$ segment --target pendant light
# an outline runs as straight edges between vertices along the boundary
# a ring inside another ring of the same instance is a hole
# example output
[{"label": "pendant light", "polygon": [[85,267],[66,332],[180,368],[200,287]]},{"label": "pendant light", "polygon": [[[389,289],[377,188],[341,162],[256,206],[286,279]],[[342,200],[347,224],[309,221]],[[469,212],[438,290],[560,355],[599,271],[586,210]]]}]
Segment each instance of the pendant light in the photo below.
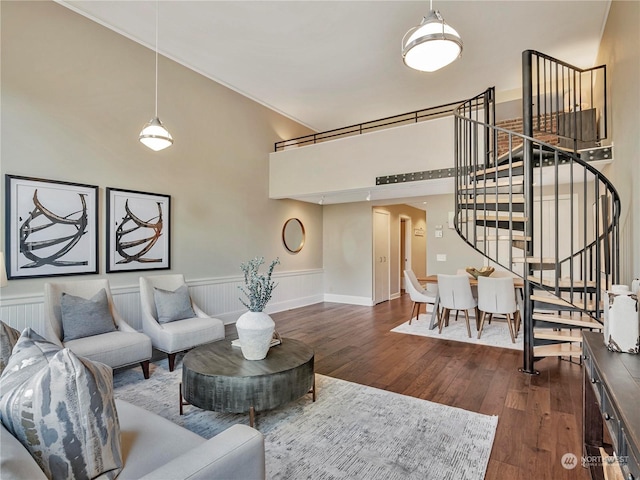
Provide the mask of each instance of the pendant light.
[{"label": "pendant light", "polygon": [[402,55],[404,63],[408,66],[419,71],[433,72],[451,63],[462,55],[463,44],[460,34],[445,22],[439,11],[432,9],[432,0],[430,0],[430,12],[419,25],[409,30],[402,39]]},{"label": "pendant light", "polygon": [[139,136],[139,141],[149,148],[155,151],[159,151],[165,149],[173,144],[173,139],[171,135],[163,125],[158,116],[158,22],[159,12],[158,3],[156,0],[155,50],[155,117],[150,120],[143,128]]}]

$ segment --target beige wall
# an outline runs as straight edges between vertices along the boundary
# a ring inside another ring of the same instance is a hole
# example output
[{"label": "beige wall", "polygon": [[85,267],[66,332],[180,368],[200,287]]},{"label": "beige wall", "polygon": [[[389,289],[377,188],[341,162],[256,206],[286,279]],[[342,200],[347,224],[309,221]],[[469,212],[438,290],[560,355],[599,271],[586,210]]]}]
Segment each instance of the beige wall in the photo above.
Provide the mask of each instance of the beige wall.
[{"label": "beige wall", "polygon": [[373,249],[372,235],[373,229],[372,208],[370,202],[358,202],[345,204],[323,205],[323,254],[325,274],[324,279],[324,290],[326,297],[331,301],[369,305],[372,299]]},{"label": "beige wall", "polygon": [[[328,301],[370,305],[373,298],[373,209],[388,211],[390,215],[390,294],[392,299],[400,294],[400,216],[410,217],[412,221],[412,229],[421,228],[426,231],[425,211],[406,205],[374,206],[369,201],[345,204],[325,205],[323,209],[324,247],[323,253],[325,276],[325,293]],[[418,276],[425,275],[426,261],[427,239],[426,235],[422,237],[412,236],[412,267]]]},{"label": "beige wall", "polygon": [[[468,266],[480,267],[485,264],[485,258],[462,240],[455,230],[448,227],[448,212],[454,211],[454,194],[429,196],[427,202],[427,230],[426,234],[428,239],[427,258],[427,273],[432,274],[455,274],[458,269],[463,269]],[[435,238],[436,226],[442,226],[443,237]],[[436,260],[438,254],[446,256],[446,261],[442,262]]]},{"label": "beige wall", "polygon": [[[293,201],[268,199],[268,158],[275,141],[310,133],[306,128],[162,56],[159,65],[159,115],[176,140],[174,146],[162,152],[153,152],[137,142],[138,133],[154,112],[154,57],[153,52],[55,3],[47,2],[2,2],[1,151],[1,173],[98,185],[100,206],[100,272],[104,272],[105,258],[104,234],[105,187],[112,187],[172,195],[172,271],[184,273],[188,280],[242,275],[238,264],[255,256],[280,257],[282,262],[275,272],[322,268],[322,207]],[[308,234],[305,246],[298,255],[288,254],[281,243],[281,228],[288,217],[300,217]],[[2,291],[3,297],[42,292],[44,279],[14,280]],[[137,285],[138,272],[108,274],[111,285]],[[4,193],[1,197],[2,251],[5,247]]]},{"label": "beige wall", "polygon": [[622,283],[630,283],[632,278],[640,276],[640,108],[640,28],[640,1],[612,1],[600,48],[597,63],[607,65],[610,130],[609,139],[614,145],[614,162],[605,172],[620,194],[622,207],[621,218]]}]

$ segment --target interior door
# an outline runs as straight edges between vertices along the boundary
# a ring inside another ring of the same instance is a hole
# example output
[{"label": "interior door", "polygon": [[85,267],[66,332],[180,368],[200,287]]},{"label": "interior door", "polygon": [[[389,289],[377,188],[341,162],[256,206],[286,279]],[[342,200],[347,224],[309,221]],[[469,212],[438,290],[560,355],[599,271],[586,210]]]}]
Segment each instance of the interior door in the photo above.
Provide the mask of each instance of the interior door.
[{"label": "interior door", "polygon": [[374,294],[373,303],[376,304],[389,300],[390,296],[390,268],[389,264],[390,242],[390,216],[389,212],[378,210],[373,210],[374,241],[373,257],[374,277]]}]

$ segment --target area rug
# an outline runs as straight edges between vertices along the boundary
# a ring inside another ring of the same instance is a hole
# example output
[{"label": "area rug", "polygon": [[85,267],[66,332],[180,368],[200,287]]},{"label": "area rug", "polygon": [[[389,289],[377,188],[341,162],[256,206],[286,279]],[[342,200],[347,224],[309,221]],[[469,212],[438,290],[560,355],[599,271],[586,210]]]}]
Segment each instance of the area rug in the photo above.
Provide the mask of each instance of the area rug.
[{"label": "area rug", "polygon": [[[309,395],[278,409],[256,414],[256,428],[265,435],[267,479],[385,479],[480,480],[484,478],[499,417],[484,415],[316,374],[317,398],[315,404]],[[150,379],[143,381],[139,369],[117,371],[114,376],[115,396],[152,411],[208,439],[236,423],[248,424],[248,415],[224,414],[201,410],[192,406],[186,406],[184,416],[178,414],[178,396],[181,368],[177,366],[175,372],[168,372],[166,359],[152,364]]]},{"label": "area rug", "polygon": [[468,336],[464,314],[460,313],[456,322],[454,319],[456,313],[452,313],[450,317],[449,326],[443,328],[442,334],[439,333],[437,326],[432,330],[428,328],[431,320],[431,314],[429,311],[426,315],[420,314],[418,320],[413,319],[410,326],[408,321],[392,329],[391,332],[415,335],[475,344],[520,350],[523,350],[523,336],[522,327],[516,339],[516,343],[512,343],[507,323],[504,319],[495,319],[489,324],[486,320],[481,337],[477,340],[477,333],[475,325],[475,315],[470,315],[470,324],[472,337],[470,339]]}]

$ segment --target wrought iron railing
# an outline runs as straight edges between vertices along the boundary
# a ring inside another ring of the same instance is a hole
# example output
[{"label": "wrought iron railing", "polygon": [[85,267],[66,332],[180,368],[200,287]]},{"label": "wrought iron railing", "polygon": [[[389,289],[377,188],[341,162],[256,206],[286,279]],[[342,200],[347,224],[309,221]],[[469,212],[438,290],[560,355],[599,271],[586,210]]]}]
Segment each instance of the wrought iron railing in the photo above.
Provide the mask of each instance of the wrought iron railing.
[{"label": "wrought iron railing", "polygon": [[454,110],[462,101],[458,101],[441,105],[379,119],[349,126],[312,134],[277,142],[275,143],[274,148],[275,152],[283,150],[337,139],[371,132],[383,129],[388,128],[431,120],[448,115],[452,115]]},{"label": "wrought iron railing", "polygon": [[[523,371],[533,373],[534,352],[532,295],[534,288],[544,290],[564,300],[576,310],[600,320],[602,291],[618,280],[620,271],[619,230],[620,201],[616,190],[606,177],[574,152],[536,140],[532,132],[540,128],[567,136],[570,130],[558,131],[553,124],[545,125],[543,118],[556,117],[555,126],[562,111],[554,104],[552,113],[540,108],[540,98],[558,98],[564,96],[550,88],[533,87],[540,77],[532,75],[526,59],[524,63],[523,133],[508,131],[495,125],[494,90],[490,89],[460,105],[455,113],[455,192],[456,230],[467,243],[492,261],[521,276],[525,283],[524,362]],[[552,59],[535,52],[525,52],[527,59],[542,58],[554,73],[553,83],[560,85]],[[508,137],[508,152],[499,157],[496,149],[498,135]],[[602,107],[605,128],[599,135],[599,140],[606,131],[606,108]],[[575,146],[580,139],[575,135],[571,138]],[[570,97],[576,95],[572,86]],[[560,62],[564,69],[570,67]]]},{"label": "wrought iron railing", "polygon": [[[531,101],[531,105],[524,105],[525,110],[530,107],[530,115],[525,112],[524,119],[529,117],[535,131],[553,134],[566,138],[574,143],[568,147],[577,150],[583,142],[599,142],[608,136],[608,124],[607,115],[606,66],[602,65],[586,69],[582,69],[533,50],[523,51],[523,80],[531,86],[531,92],[523,92],[523,102]],[[525,130],[524,134],[530,134]]]}]

